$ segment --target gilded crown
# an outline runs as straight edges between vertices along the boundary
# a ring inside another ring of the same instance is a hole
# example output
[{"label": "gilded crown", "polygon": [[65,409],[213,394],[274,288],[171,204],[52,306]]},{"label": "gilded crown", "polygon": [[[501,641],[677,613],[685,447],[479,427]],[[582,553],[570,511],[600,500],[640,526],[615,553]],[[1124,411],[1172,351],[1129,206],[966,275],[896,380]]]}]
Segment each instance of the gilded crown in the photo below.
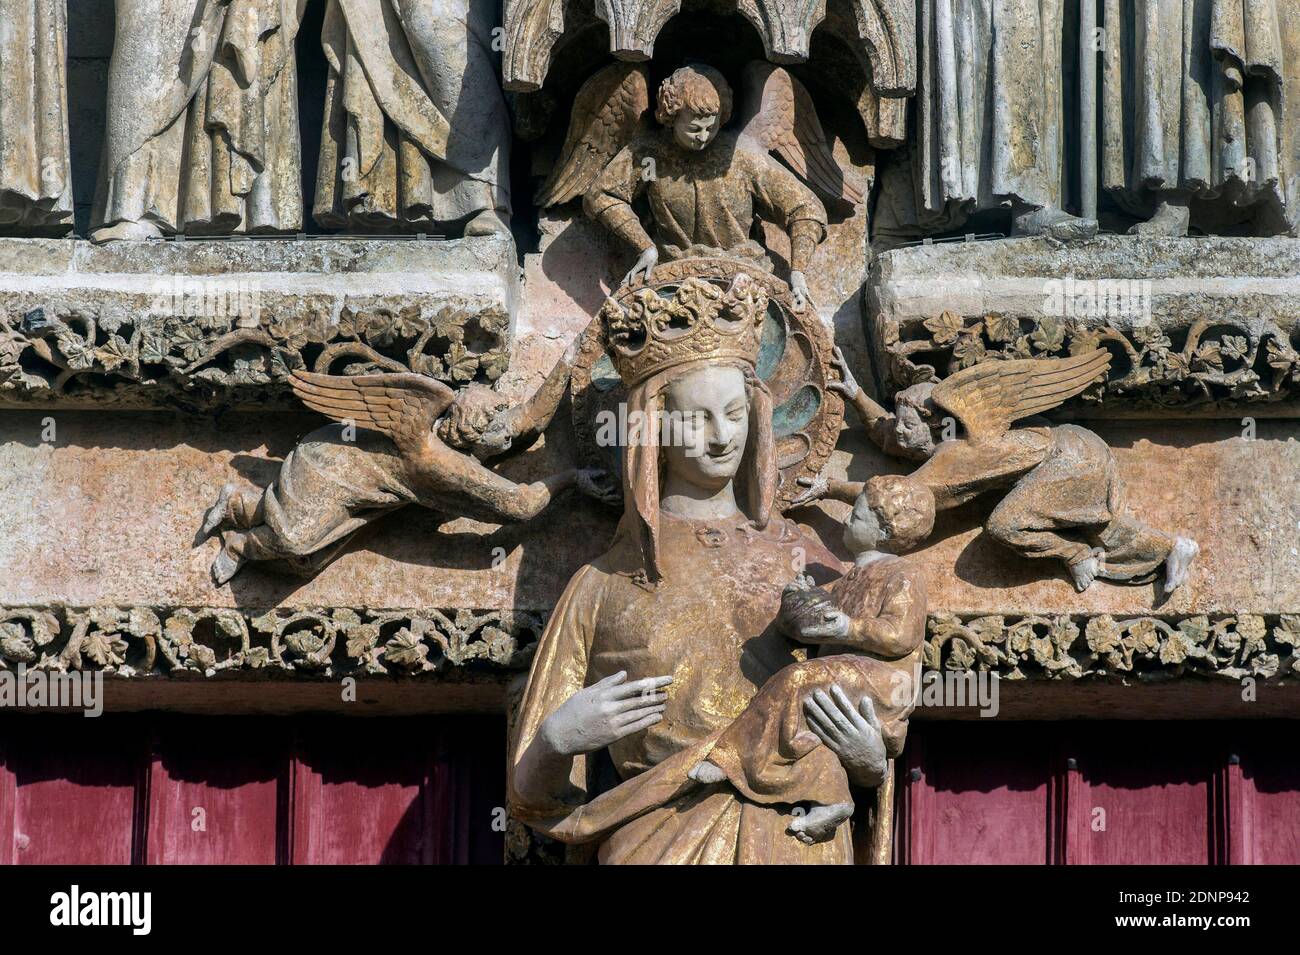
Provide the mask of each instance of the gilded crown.
[{"label": "gilded crown", "polygon": [[750,276],[741,272],[726,289],[696,276],[685,279],[666,296],[649,287],[635,291],[626,305],[609,297],[599,311],[607,352],[625,385],[632,388],[665,369],[691,362],[725,359],[741,360],[754,367],[758,357],[763,320],[768,304],[767,292]]}]

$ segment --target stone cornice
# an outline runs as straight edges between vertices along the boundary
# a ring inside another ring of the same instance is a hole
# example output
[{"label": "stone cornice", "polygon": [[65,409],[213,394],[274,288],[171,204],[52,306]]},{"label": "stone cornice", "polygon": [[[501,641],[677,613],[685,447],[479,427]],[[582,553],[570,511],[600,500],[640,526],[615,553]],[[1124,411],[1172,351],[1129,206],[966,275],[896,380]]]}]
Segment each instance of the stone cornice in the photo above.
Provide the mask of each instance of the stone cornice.
[{"label": "stone cornice", "polygon": [[1182,413],[1203,417],[1294,413],[1300,390],[1300,242],[1293,239],[1191,238],[1165,240],[1107,236],[1080,245],[1060,246],[1036,239],[934,244],[893,250],[878,257],[869,286],[871,334],[878,376],[889,394],[920,381],[937,380],[983,360],[1062,356],[1105,346],[1114,354],[1108,378],[1070,405],[1073,414],[1098,417]]},{"label": "stone cornice", "polygon": [[132,242],[99,247],[80,240],[0,240],[0,406],[170,408],[204,412],[231,407],[292,408],[286,376],[294,367],[353,374],[380,371],[416,371],[456,385],[496,380],[508,366],[519,273],[511,241],[496,239],[445,241],[330,238],[326,240],[207,240]]}]

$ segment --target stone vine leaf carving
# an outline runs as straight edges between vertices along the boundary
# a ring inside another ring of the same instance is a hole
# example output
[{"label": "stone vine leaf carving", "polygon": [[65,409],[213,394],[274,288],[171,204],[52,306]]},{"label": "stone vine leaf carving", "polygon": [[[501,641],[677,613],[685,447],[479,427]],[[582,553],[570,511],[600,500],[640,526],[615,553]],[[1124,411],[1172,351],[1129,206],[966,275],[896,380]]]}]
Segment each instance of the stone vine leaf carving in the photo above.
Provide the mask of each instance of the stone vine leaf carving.
[{"label": "stone vine leaf carving", "polygon": [[509,316],[503,309],[474,309],[459,306],[356,309],[345,305],[336,317],[327,311],[281,312],[263,322],[245,309],[222,314],[197,308],[187,315],[185,302],[168,300],[139,318],[109,304],[95,313],[36,307],[16,316],[0,310],[0,401],[53,401],[81,397],[128,406],[163,404],[199,409],[244,400],[292,406],[288,379],[295,368],[352,375],[389,371],[413,371],[455,386],[496,381],[509,363]]},{"label": "stone vine leaf carving", "polygon": [[516,671],[527,667],[543,625],[542,615],[523,611],[438,610],[362,612],[349,609],[244,611],[225,608],[122,608],[109,606],[57,611],[28,608],[0,609],[0,671],[18,666],[55,671],[101,671],[121,677],[213,677],[236,672],[246,677],[292,672],[308,679],[344,675],[434,676],[469,667]]},{"label": "stone vine leaf carving", "polygon": [[1009,679],[1135,678],[1144,682],[1193,675],[1239,680],[1248,677],[1265,679],[1300,676],[1300,615],[1284,614],[1275,618],[1254,614],[1168,618],[1145,616],[1117,619],[1109,614],[1087,617],[1026,615],[1013,617],[935,614],[930,617],[924,663],[927,669],[991,671]]},{"label": "stone vine leaf carving", "polygon": [[1147,408],[1230,406],[1291,400],[1300,394],[1300,335],[1296,326],[1285,327],[1267,318],[1245,318],[1246,311],[1228,309],[1222,317],[1148,320],[1122,329],[1083,320],[1049,316],[1027,318],[995,313],[965,317],[951,311],[900,326],[878,317],[877,324],[891,382],[898,390],[920,382],[941,380],[981,361],[1080,355],[1104,346],[1114,356],[1108,377],[1079,396],[1084,404],[1118,403]]},{"label": "stone vine leaf carving", "polygon": [[[240,675],[246,679],[287,672],[306,679],[389,675],[433,678],[459,671],[520,672],[526,670],[547,618],[547,612],[456,609],[357,611],[351,609],[246,611],[223,608],[98,607],[78,609],[0,608],[0,670],[19,665],[48,670],[101,670],[124,678]],[[1300,679],[1300,613],[1275,615],[1241,614],[1183,616],[962,615],[935,612],[929,616],[922,665],[927,669],[990,671],[1009,679],[1051,680],[1106,679],[1160,680],[1190,676],[1273,679]]]}]

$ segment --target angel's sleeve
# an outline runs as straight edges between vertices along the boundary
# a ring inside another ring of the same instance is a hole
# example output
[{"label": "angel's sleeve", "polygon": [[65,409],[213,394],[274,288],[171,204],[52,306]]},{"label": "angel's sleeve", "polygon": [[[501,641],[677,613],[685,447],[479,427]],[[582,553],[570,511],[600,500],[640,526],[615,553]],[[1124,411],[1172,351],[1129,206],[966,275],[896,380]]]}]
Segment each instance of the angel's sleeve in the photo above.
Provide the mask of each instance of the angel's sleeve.
[{"label": "angel's sleeve", "polygon": [[536,650],[525,693],[515,721],[509,768],[509,797],[513,815],[542,832],[561,827],[561,822],[588,800],[587,757],[580,755],[569,759],[551,760],[526,758],[544,720],[586,684],[589,652],[606,576],[589,564],[576,573],[558,602]]},{"label": "angel's sleeve", "polygon": [[791,246],[790,266],[793,271],[806,271],[810,266],[815,248],[826,236],[827,216],[824,206],[812,191],[801,182],[795,175],[766,154],[747,152],[750,169],[750,186],[758,211],[762,217],[783,227],[790,236]]},{"label": "angel's sleeve", "polygon": [[654,246],[654,241],[642,225],[632,206],[644,183],[637,168],[633,148],[629,146],[622,149],[597,177],[590,190],[585,194],[583,202],[585,213],[627,242],[639,253]]}]

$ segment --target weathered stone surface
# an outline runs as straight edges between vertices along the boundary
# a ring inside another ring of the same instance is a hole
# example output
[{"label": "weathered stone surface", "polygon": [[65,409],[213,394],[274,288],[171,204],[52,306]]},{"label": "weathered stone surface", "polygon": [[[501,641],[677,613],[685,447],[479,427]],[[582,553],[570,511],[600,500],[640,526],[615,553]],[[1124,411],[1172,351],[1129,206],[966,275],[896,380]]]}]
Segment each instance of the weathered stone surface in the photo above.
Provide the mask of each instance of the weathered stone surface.
[{"label": "weathered stone surface", "polygon": [[[225,415],[217,422],[167,414],[58,413],[54,443],[42,442],[43,414],[10,412],[0,418],[0,606],[354,607],[362,610],[431,607],[548,610],[575,569],[601,552],[612,536],[617,513],[580,496],[568,497],[528,526],[495,529],[467,520],[444,522],[409,507],[308,582],[250,570],[219,590],[207,575],[217,541],[191,546],[204,509],[226,481],[263,483],[273,477],[280,457],[319,420],[312,416]],[[1300,488],[1300,447],[1283,425],[1260,421],[1256,440],[1245,440],[1229,422],[1188,424],[1157,434],[1146,423],[1107,423],[1096,428],[1114,449],[1132,510],[1144,520],[1205,542],[1188,584],[1157,608],[1154,589],[1099,584],[1078,595],[1063,572],[1008,554],[980,531],[989,505],[977,502],[943,517],[929,545],[910,556],[929,572],[932,610],[963,614],[1174,614],[1293,613],[1300,604]],[[901,469],[849,430],[831,461],[830,473],[856,480]],[[556,426],[545,446],[502,465],[502,472],[519,481],[573,459],[568,429]],[[843,506],[828,502],[790,515],[810,525],[837,550]]]},{"label": "weathered stone surface", "polygon": [[291,368],[340,371],[413,370],[456,384],[494,381],[506,367],[518,292],[519,272],[511,239],[490,237],[448,241],[338,239],[189,241],[94,245],[81,241],[0,239],[0,405],[36,403],[46,406],[214,409],[229,406],[294,407],[285,380]]},{"label": "weathered stone surface", "polygon": [[890,392],[918,381],[942,377],[986,358],[1057,356],[1105,346],[1115,355],[1106,385],[1074,403],[1077,413],[1105,416],[1191,410],[1200,415],[1295,414],[1300,386],[1300,243],[1292,239],[1163,239],[1107,236],[1067,247],[1041,239],[932,244],[893,250],[876,258],[869,286],[870,331],[877,373]]}]

